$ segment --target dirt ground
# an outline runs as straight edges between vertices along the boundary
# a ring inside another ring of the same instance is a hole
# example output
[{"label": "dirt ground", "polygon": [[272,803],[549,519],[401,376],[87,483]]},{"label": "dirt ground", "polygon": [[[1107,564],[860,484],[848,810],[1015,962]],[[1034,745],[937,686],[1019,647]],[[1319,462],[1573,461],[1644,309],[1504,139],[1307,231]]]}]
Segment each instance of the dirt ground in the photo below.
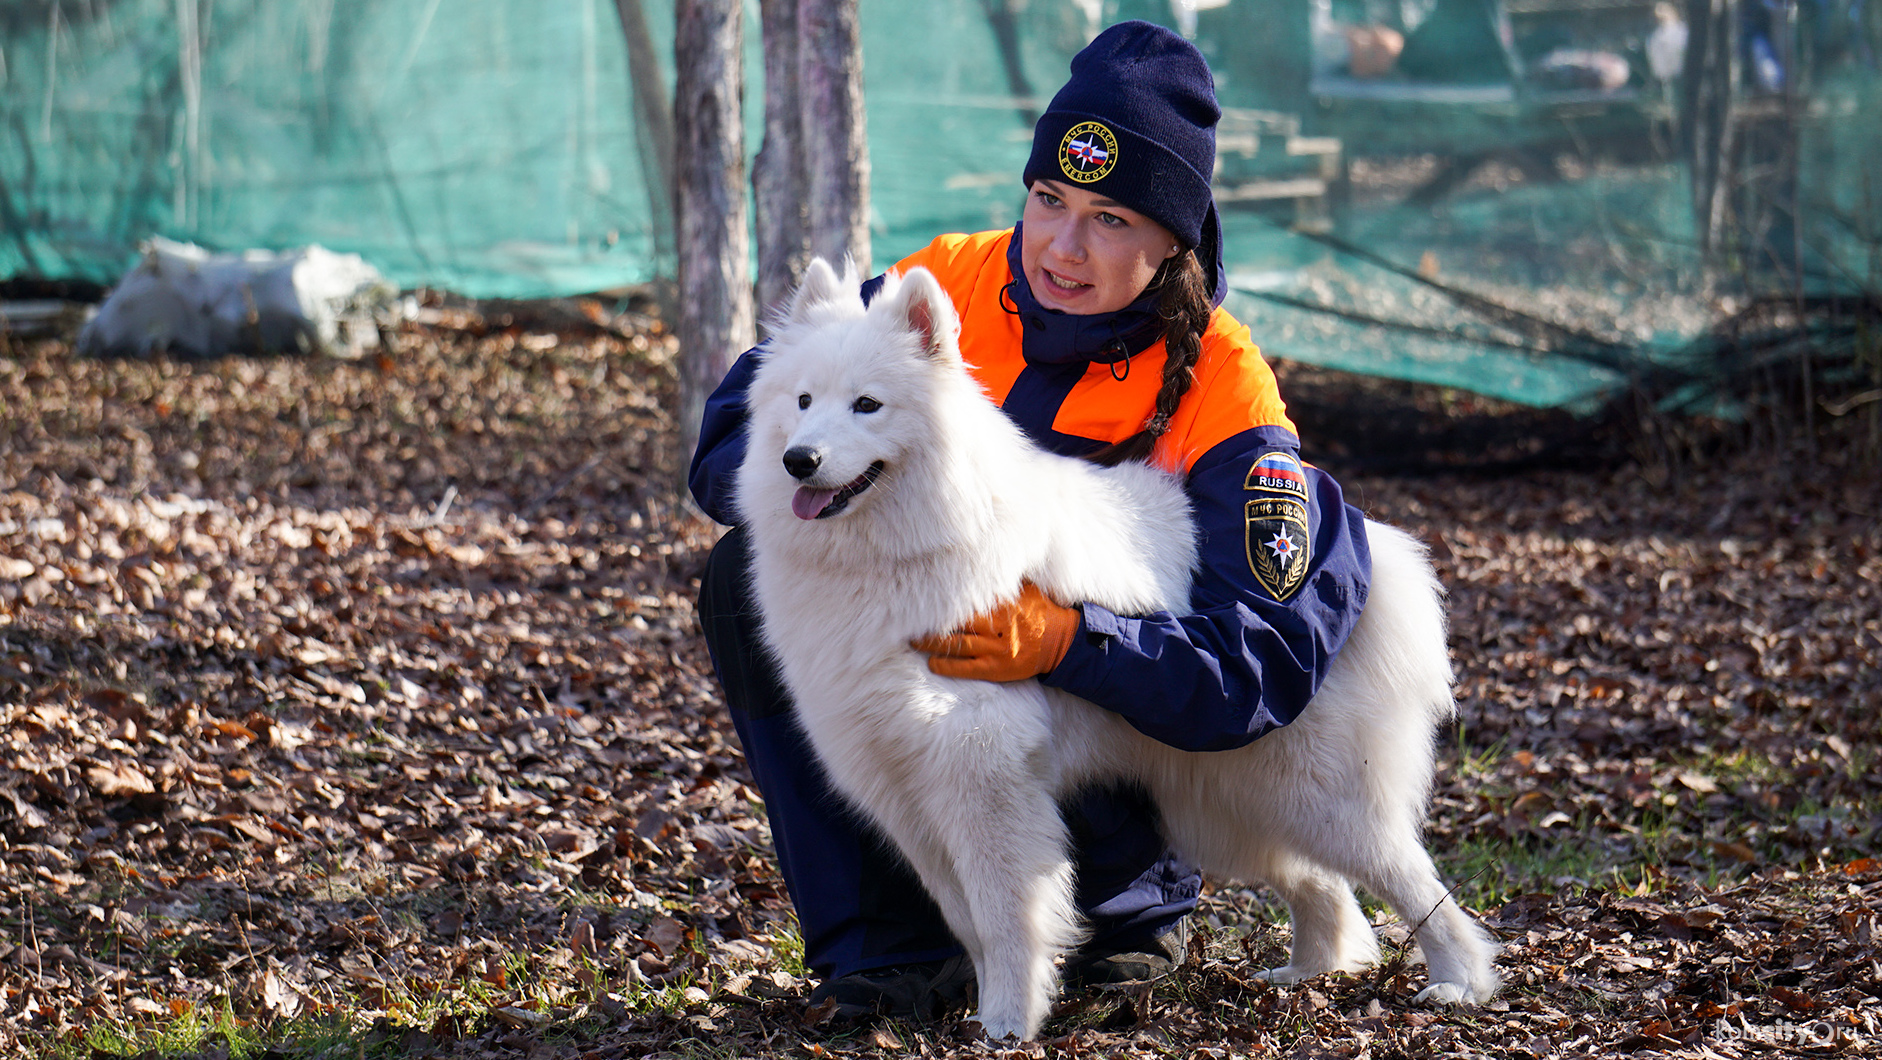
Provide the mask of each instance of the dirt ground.
[{"label": "dirt ground", "polygon": [[[844,1024],[804,1005],[809,987],[757,791],[750,785],[693,619],[697,574],[717,531],[677,502],[669,337],[444,309],[365,360],[83,361],[55,341],[0,347],[0,1050],[10,1055],[227,1057],[1010,1056],[1743,1056],[1872,1052],[1882,1037],[1882,866],[1875,857],[1882,793],[1876,714],[1882,691],[1882,491],[1871,461],[1831,432],[1806,449],[1725,445],[1704,463],[1640,465],[1622,442],[1538,448],[1522,439],[1563,434],[1561,421],[1456,395],[1282,366],[1313,458],[1339,470],[1351,502],[1429,541],[1449,590],[1461,717],[1445,735],[1428,839],[1459,894],[1502,941],[1507,990],[1481,1010],[1421,1009],[1401,924],[1380,913],[1389,959],[1375,972],[1271,988],[1250,973],[1283,960],[1288,929],[1268,896],[1223,882],[1206,895],[1191,961],[1156,987],[1067,995],[1040,1041],[1015,1048],[966,1038],[957,1022]],[[1403,423],[1497,425],[1523,470],[1380,475],[1336,436],[1374,411]]]}]

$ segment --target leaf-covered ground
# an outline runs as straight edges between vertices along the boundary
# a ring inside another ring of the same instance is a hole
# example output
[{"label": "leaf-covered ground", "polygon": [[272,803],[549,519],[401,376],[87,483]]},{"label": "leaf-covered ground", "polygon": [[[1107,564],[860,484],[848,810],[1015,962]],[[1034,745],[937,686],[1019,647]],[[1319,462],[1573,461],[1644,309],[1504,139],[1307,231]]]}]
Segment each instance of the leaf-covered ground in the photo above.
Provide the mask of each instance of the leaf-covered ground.
[{"label": "leaf-covered ground", "polygon": [[[749,784],[694,624],[692,594],[715,528],[675,506],[669,339],[655,331],[563,327],[442,308],[366,361],[88,362],[54,342],[0,348],[0,1052],[13,1055],[496,1057],[981,1055],[1082,1056],[1758,1055],[1872,1050],[1882,1037],[1882,868],[1874,858],[1882,802],[1876,707],[1882,700],[1882,488],[1850,439],[1827,435],[1814,455],[1742,451],[1697,468],[1644,469],[1617,461],[1511,477],[1343,475],[1353,502],[1430,540],[1450,590],[1462,719],[1448,734],[1429,839],[1444,869],[1503,942],[1507,991],[1486,1009],[1451,1012],[1411,1006],[1423,975],[1398,945],[1378,972],[1273,989],[1249,974],[1283,959],[1285,920],[1264,894],[1225,884],[1207,896],[1193,960],[1156,989],[1067,996],[1040,1041],[1017,1049],[963,1038],[956,1023],[842,1025],[804,1006],[808,988],[757,792]],[[1287,384],[1319,400],[1350,385],[1296,366]],[[1433,419],[1458,414],[1456,397],[1395,389]]]}]

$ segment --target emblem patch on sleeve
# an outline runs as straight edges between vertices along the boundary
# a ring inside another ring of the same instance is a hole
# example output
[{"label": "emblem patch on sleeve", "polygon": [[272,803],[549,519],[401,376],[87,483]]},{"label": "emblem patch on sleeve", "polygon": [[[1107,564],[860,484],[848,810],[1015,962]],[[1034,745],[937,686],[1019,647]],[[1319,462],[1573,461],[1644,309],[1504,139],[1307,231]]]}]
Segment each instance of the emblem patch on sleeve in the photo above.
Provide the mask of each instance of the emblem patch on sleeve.
[{"label": "emblem patch on sleeve", "polygon": [[1299,589],[1309,564],[1311,549],[1306,505],[1301,501],[1288,497],[1250,499],[1245,505],[1246,549],[1250,569],[1264,589],[1277,601],[1285,602]]},{"label": "emblem patch on sleeve", "polygon": [[1244,489],[1281,494],[1296,497],[1304,503],[1307,499],[1307,481],[1301,463],[1289,453],[1280,450],[1263,454],[1253,465],[1245,482]]}]

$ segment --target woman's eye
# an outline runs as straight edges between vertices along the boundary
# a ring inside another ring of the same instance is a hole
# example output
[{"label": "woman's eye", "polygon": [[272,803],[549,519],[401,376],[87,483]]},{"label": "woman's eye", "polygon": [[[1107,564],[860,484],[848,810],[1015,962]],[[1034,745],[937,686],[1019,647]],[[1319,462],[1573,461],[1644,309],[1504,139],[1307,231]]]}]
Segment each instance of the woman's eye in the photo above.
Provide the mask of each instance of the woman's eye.
[{"label": "woman's eye", "polygon": [[1101,213],[1099,216],[1101,223],[1108,227],[1123,227],[1128,226],[1128,222],[1124,219],[1114,214],[1108,213]]},{"label": "woman's eye", "polygon": [[875,412],[882,408],[882,404],[874,398],[867,396],[861,396],[856,399],[852,406],[854,412],[867,414]]},{"label": "woman's eye", "polygon": [[1038,191],[1034,193],[1038,199],[1043,205],[1052,206],[1058,205],[1060,200],[1055,196],[1048,192],[1042,191]]},{"label": "woman's eye", "polygon": [[800,410],[809,408],[812,401],[811,396],[807,393],[801,393],[798,398],[798,406]]}]

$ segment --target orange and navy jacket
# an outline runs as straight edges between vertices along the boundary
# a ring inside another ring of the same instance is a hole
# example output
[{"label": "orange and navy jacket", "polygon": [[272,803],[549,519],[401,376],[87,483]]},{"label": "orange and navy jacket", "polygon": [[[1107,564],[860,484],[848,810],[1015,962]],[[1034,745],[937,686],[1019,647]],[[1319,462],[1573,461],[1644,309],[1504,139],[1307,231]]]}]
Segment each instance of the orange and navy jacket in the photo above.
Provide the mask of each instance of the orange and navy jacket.
[{"label": "orange and navy jacket", "polygon": [[[1196,751],[1238,747],[1294,719],[1317,689],[1365,603],[1371,565],[1361,515],[1347,504],[1333,478],[1299,460],[1299,442],[1271,372],[1245,327],[1218,307],[1206,331],[1192,384],[1150,460],[1182,477],[1199,527],[1200,559],[1189,614],[1120,615],[1084,602],[1080,631],[1062,662],[1041,679],[1123,716],[1142,732],[1172,746]],[[1138,432],[1151,412],[1166,353],[1161,339],[1121,363],[1086,360],[1052,363],[1027,358],[1024,322],[1006,288],[1017,272],[1009,262],[1010,231],[944,236],[897,264],[897,271],[926,266],[949,293],[960,316],[962,356],[983,388],[1039,445],[1065,455],[1084,456]],[[745,451],[746,392],[763,346],[742,356],[709,400],[690,476],[691,489],[705,511],[721,522],[732,522],[731,482]],[[880,287],[880,277],[863,287],[866,300]]]}]

